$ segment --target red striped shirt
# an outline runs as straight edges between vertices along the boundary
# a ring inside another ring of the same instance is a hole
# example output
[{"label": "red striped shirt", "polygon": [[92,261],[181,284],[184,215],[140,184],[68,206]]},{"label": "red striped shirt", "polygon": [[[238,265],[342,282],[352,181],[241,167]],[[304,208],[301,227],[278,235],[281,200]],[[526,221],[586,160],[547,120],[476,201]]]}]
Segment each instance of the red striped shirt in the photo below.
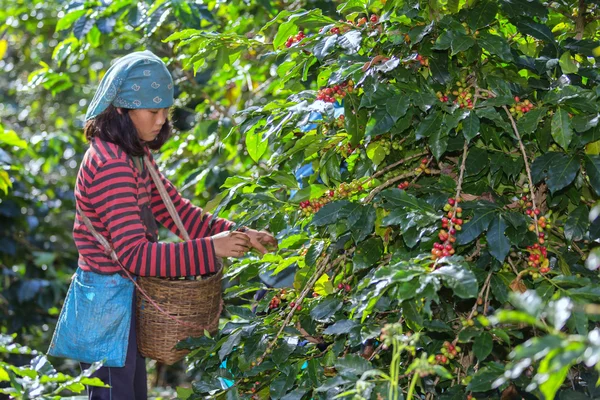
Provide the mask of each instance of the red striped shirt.
[{"label": "red striped shirt", "polygon": [[[162,243],[149,241],[141,218],[141,207],[149,201],[152,212],[157,221],[177,235],[181,236],[146,168],[141,174],[135,166],[131,157],[115,144],[95,138],[85,155],[77,177],[75,196],[77,204],[90,220],[95,229],[111,243],[124,267],[136,275],[170,277],[203,275],[216,271],[217,261],[211,235],[230,229],[233,224],[225,219],[217,218],[210,224],[212,216],[182,197],[173,185],[159,172],[161,179],[192,241],[177,243]],[[79,252],[79,266],[84,270],[107,274],[120,272],[121,268],[107,256],[101,244],[96,241],[83,222],[77,211],[72,235]],[[150,152],[146,149],[153,166],[158,168]]]}]

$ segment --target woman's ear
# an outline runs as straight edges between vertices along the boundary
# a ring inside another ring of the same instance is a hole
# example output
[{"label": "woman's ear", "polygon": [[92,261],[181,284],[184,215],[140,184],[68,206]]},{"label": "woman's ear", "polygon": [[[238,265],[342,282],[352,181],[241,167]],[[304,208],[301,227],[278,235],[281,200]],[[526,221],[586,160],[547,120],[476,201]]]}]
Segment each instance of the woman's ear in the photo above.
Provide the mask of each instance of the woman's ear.
[{"label": "woman's ear", "polygon": [[118,114],[123,115],[123,109],[119,107],[117,107],[116,110]]}]

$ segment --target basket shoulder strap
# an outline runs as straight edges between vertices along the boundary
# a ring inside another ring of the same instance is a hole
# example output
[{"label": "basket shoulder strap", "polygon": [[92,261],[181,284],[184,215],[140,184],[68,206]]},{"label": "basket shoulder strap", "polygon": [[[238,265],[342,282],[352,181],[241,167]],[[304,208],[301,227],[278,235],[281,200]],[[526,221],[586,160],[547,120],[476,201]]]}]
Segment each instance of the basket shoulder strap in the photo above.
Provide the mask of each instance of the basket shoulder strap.
[{"label": "basket shoulder strap", "polygon": [[147,156],[148,155],[144,155],[144,162],[167,209],[169,213],[175,224],[182,236],[185,241],[191,241],[190,237],[182,222],[180,217],[174,205],[172,200],[168,194],[166,189],[160,177],[158,171],[154,167],[154,166]]}]

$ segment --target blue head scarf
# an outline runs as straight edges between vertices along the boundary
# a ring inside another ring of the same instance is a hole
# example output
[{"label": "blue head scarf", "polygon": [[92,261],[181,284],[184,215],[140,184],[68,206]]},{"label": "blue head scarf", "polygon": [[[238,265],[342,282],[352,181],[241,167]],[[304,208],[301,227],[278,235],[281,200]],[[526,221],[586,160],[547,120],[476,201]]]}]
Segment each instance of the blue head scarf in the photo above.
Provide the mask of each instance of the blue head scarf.
[{"label": "blue head scarf", "polygon": [[173,103],[173,80],[163,61],[148,50],[129,54],[117,60],[108,70],[102,80],[89,106],[85,117],[86,121],[94,118],[108,108],[111,104],[116,107],[135,109],[149,108],[153,109],[170,107]]}]

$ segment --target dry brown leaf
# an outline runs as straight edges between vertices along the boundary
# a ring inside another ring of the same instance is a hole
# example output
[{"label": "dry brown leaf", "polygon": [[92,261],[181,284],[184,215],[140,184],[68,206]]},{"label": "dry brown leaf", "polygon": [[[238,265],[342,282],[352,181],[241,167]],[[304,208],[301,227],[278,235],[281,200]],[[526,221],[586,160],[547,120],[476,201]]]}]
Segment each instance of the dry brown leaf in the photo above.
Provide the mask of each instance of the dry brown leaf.
[{"label": "dry brown leaf", "polygon": [[509,286],[513,292],[518,292],[523,293],[527,291],[527,288],[521,280],[520,278],[515,278],[517,279],[513,280]]}]

